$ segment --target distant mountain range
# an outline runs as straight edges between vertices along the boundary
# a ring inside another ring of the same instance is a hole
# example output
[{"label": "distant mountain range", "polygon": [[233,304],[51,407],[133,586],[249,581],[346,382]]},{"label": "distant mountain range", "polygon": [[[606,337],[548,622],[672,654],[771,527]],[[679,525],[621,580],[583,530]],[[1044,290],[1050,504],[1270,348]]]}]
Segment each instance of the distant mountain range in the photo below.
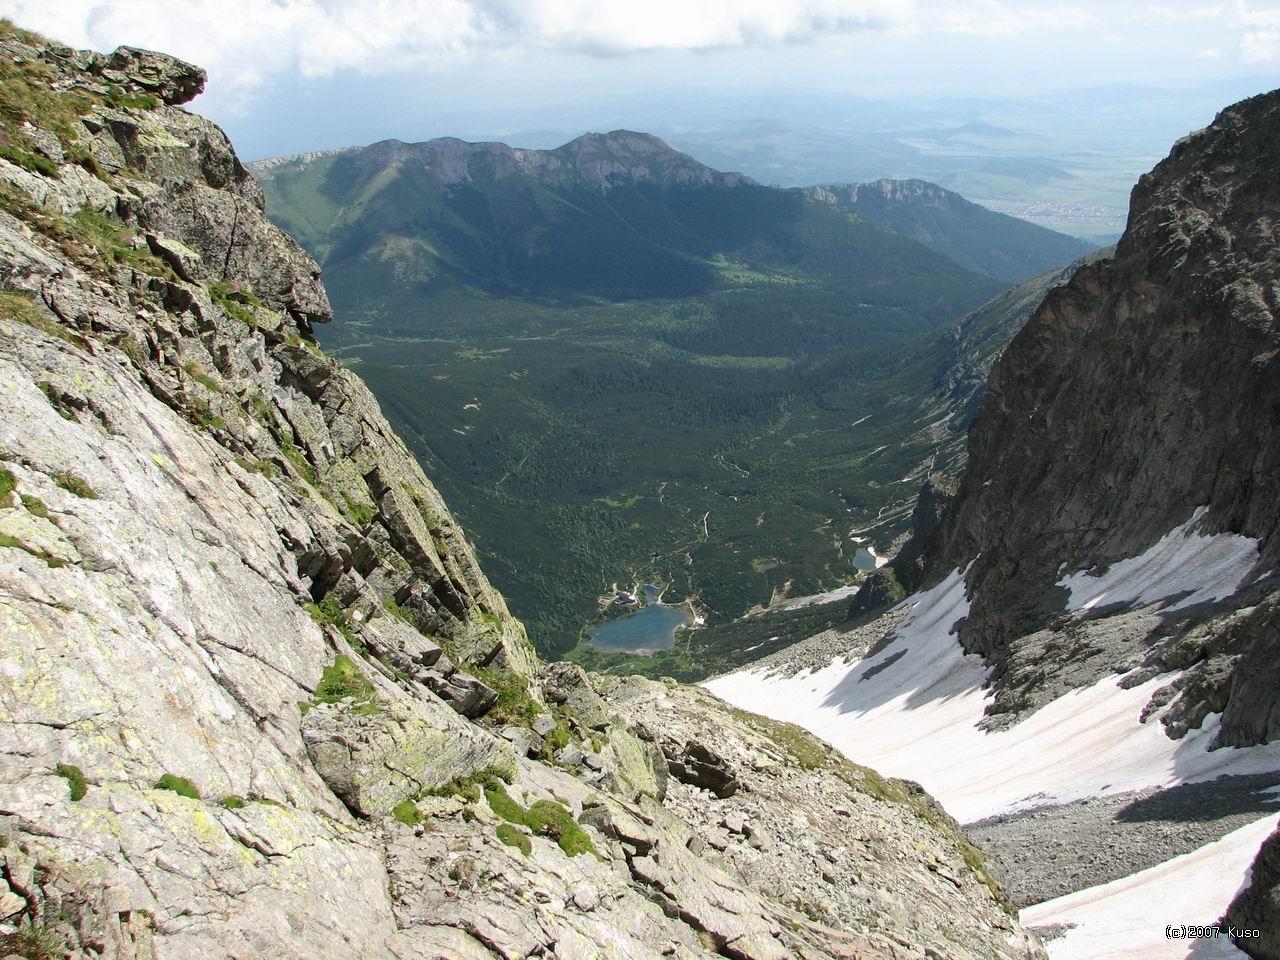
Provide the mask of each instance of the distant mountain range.
[{"label": "distant mountain range", "polygon": [[973,205],[941,188],[918,182],[782,190],[709,168],[650,134],[618,131],[581,137],[550,151],[447,139],[411,144],[397,142],[255,163],[274,220],[303,242],[323,266],[338,321],[323,333],[326,344],[367,378],[395,424],[466,522],[496,580],[543,649],[560,655],[574,646],[609,584],[644,579],[673,585],[668,597],[692,596],[715,623],[788,592],[838,585],[856,576],[849,531],[870,525],[883,548],[906,526],[915,489],[898,485],[959,445],[957,424],[930,427],[917,421],[937,407],[935,375],[948,349],[934,338],[1012,283],[1060,266],[1088,249],[1082,242]]},{"label": "distant mountain range", "polygon": [[806,192],[816,199],[857,212],[918,241],[944,255],[966,269],[1013,283],[1081,257],[1095,245],[988,209],[927,181],[882,179],[871,183],[826,185],[811,188]]},{"label": "distant mountain range", "polygon": [[[555,286],[560,268],[540,260],[540,251],[559,262],[564,243],[599,242],[590,259],[639,258],[621,273],[670,270],[666,283],[694,282],[687,262],[673,263],[663,252],[683,260],[769,237],[777,222],[751,222],[748,213],[793,219],[802,208],[801,196],[858,214],[922,243],[968,270],[1013,283],[1083,255],[1091,244],[979,206],[934,184],[918,180],[822,185],[801,191],[764,188],[745,175],[715,171],[649,134],[615,131],[608,134],[586,134],[553,150],[530,150],[444,138],[417,144],[385,141],[363,148],[316,152],[249,163],[272,199],[272,216],[326,257],[343,238],[348,244],[374,223],[399,232],[436,232],[454,254],[400,251],[407,260],[427,259],[480,285]],[[669,190],[748,187],[716,211],[692,209],[686,196],[667,195],[640,205],[608,194],[645,187]],[[450,232],[453,228],[473,238],[487,232],[500,249],[478,249]],[[487,193],[490,222],[476,221],[475,192]],[[533,245],[525,232],[544,233],[550,222],[559,233]],[[565,287],[578,294],[584,278],[576,274]],[[438,208],[427,214],[428,197],[443,193]],[[395,202],[407,192],[414,194],[406,206]]]}]

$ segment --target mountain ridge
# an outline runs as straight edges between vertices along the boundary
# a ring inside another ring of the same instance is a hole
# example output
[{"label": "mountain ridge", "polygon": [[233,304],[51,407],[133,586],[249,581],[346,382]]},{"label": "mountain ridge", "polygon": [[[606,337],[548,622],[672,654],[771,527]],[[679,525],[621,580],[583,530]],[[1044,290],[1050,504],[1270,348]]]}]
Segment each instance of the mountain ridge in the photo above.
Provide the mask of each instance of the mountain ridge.
[{"label": "mountain ridge", "polygon": [[[933,248],[963,268],[1014,283],[1084,255],[1092,244],[974,204],[954,192],[922,179],[883,179],[859,183],[830,183],[796,189],[823,203],[854,211]],[[379,159],[370,166],[416,161],[439,171],[440,183],[465,182],[467,161],[483,157],[507,163],[509,172],[553,174],[562,163],[603,193],[617,183],[760,185],[747,175],[716,171],[654,135],[617,129],[609,133],[586,133],[553,149],[514,148],[500,142],[471,142],[448,136],[410,144],[392,138],[362,147],[344,147],[253,161],[247,167],[268,182],[310,162],[339,155],[366,152]]]},{"label": "mountain ridge", "polygon": [[945,188],[921,179],[881,179],[872,182],[822,185],[807,188],[810,195],[868,216],[943,253],[960,266],[1009,282],[1017,282],[1084,256],[1093,248],[1092,244],[978,205]]}]

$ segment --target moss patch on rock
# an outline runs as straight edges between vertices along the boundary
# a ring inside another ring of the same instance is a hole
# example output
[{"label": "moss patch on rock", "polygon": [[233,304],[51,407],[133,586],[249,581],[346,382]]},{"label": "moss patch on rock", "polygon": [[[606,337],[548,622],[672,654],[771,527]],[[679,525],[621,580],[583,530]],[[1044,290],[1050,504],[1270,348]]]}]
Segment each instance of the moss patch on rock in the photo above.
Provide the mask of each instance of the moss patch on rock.
[{"label": "moss patch on rock", "polygon": [[60,763],[54,769],[55,774],[65,779],[68,783],[70,791],[70,799],[75,802],[84,798],[88,791],[88,782],[82,770],[78,766]]},{"label": "moss patch on rock", "polygon": [[502,823],[497,826],[496,831],[497,838],[505,845],[515,847],[526,857],[532,853],[532,844],[529,836],[511,823]]},{"label": "moss patch on rock", "polygon": [[164,773],[154,785],[155,789],[165,790],[173,792],[188,799],[199,800],[201,796],[200,791],[192,781],[187,778],[168,773]]},{"label": "moss patch on rock", "polygon": [[570,857],[586,854],[602,859],[591,838],[576,821],[570,811],[563,804],[548,800],[539,800],[527,809],[512,799],[502,784],[493,779],[484,785],[484,796],[491,810],[507,823],[525,827],[535,834],[548,836],[555,839],[561,850]]}]

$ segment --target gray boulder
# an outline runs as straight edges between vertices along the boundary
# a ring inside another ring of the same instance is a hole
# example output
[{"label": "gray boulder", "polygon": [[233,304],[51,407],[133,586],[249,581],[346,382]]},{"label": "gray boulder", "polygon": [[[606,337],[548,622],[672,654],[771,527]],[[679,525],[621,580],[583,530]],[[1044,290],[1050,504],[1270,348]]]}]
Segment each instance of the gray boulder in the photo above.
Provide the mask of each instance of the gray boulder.
[{"label": "gray boulder", "polygon": [[355,815],[366,818],[386,815],[401,801],[491,767],[513,770],[515,760],[509,747],[479,728],[465,722],[443,704],[397,698],[385,703],[375,713],[366,713],[350,701],[315,706],[303,717],[302,734],[310,759],[323,780]]},{"label": "gray boulder", "polygon": [[613,717],[582,668],[575,663],[557,662],[548,665],[542,679],[543,694],[548,703],[565,705],[576,722],[585,729],[603,730],[612,722]]}]

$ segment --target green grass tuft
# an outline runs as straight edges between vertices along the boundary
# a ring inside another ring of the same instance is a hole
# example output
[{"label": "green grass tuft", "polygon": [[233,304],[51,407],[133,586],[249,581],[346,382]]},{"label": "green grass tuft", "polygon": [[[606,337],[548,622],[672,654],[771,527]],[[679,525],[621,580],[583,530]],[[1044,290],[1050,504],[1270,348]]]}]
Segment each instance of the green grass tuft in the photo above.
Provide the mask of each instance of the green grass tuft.
[{"label": "green grass tuft", "polygon": [[394,807],[392,811],[393,817],[401,823],[411,827],[421,824],[424,818],[413,799],[405,799]]},{"label": "green grass tuft", "polygon": [[392,597],[384,597],[382,601],[384,609],[392,616],[412,625],[414,622],[409,611],[403,607]]},{"label": "green grass tuft", "polygon": [[340,654],[335,657],[334,663],[325,668],[313,698],[313,704],[336,703],[351,697],[356,701],[355,712],[365,714],[374,713],[379,711],[375,688],[349,657]]},{"label": "green grass tuft", "polygon": [[0,157],[23,168],[32,173],[38,174],[53,179],[59,179],[59,174],[57,164],[42,155],[20,149],[10,145],[0,145]]},{"label": "green grass tuft", "polygon": [[211,392],[216,394],[221,392],[221,385],[214,379],[206,374],[200,364],[194,361],[191,361],[183,364],[182,368],[191,378],[195,380]]},{"label": "green grass tuft", "polygon": [[345,621],[345,615],[342,607],[336,596],[329,594],[318,602],[306,602],[304,607],[316,623],[322,625],[339,625]]},{"label": "green grass tuft", "polygon": [[149,275],[170,279],[177,279],[171,267],[153,254],[146,246],[135,246],[138,236],[137,231],[121,222],[85,207],[75,213],[71,218],[72,228],[79,238],[93,247],[106,266],[125,266]]},{"label": "green grass tuft", "polygon": [[517,848],[526,858],[532,853],[532,844],[529,836],[509,822],[497,825],[496,834],[499,840],[506,845]]},{"label": "green grass tuft", "polygon": [[65,955],[66,943],[62,936],[48,926],[29,922],[20,926],[13,932],[0,934],[0,955],[15,955],[26,960],[60,960]]},{"label": "green grass tuft", "polygon": [[66,561],[56,557],[39,548],[30,545],[16,537],[9,534],[0,533],[0,548],[9,548],[21,550],[42,561],[51,569],[57,569],[66,565]]},{"label": "green grass tuft", "polygon": [[17,484],[16,476],[8,469],[0,469],[0,502],[7,504],[10,496],[15,489]]},{"label": "green grass tuft", "polygon": [[600,855],[590,837],[574,819],[571,812],[562,804],[554,801],[540,800],[527,809],[518,804],[496,780],[491,780],[484,785],[484,796],[491,810],[506,823],[526,827],[534,833],[554,838],[562,851],[571,857],[583,854],[590,854],[601,860]]},{"label": "green grass tuft", "polygon": [[567,746],[571,740],[570,732],[565,722],[557,720],[557,727],[544,737],[544,755],[548,757]]},{"label": "green grass tuft", "polygon": [[70,799],[75,802],[84,798],[88,791],[88,782],[82,770],[78,766],[60,763],[55,767],[54,774],[67,780],[70,790]]},{"label": "green grass tuft", "polygon": [[262,459],[249,459],[242,457],[237,457],[236,461],[239,466],[247,472],[256,473],[268,477],[279,477],[279,471],[275,464],[270,461]]},{"label": "green grass tuft", "polygon": [[70,471],[63,471],[54,476],[55,483],[60,487],[70,493],[83,499],[97,499],[98,495],[87,481]]},{"label": "green grass tuft", "polygon": [[490,808],[497,816],[509,822],[526,825],[527,811],[511,797],[501,783],[495,781],[487,783],[484,787],[484,797]]},{"label": "green grass tuft", "polygon": [[220,803],[224,808],[235,810],[241,809],[245,807],[246,803],[245,799],[237,795],[228,795],[223,797]]},{"label": "green grass tuft", "polygon": [[279,448],[283,454],[295,468],[301,477],[308,483],[314,485],[316,481],[314,469],[303,452],[295,443],[288,439],[280,439]]},{"label": "green grass tuft", "polygon": [[527,679],[509,671],[491,667],[471,668],[474,675],[497,693],[499,698],[487,716],[500,724],[528,727],[536,716],[544,711],[544,707],[530,696]]},{"label": "green grass tuft", "polygon": [[110,105],[118,109],[139,109],[148,110],[158,108],[162,102],[158,97],[148,94],[127,94],[115,85],[110,85],[107,90],[107,99]]},{"label": "green grass tuft", "polygon": [[547,833],[554,837],[562,851],[571,857],[589,853],[597,859],[602,859],[591,838],[573,818],[569,810],[561,804],[551,801],[542,800],[535,803],[529,810],[530,827],[537,833]]},{"label": "green grass tuft", "polygon": [[0,318],[20,323],[46,334],[76,345],[84,345],[84,339],[51,318],[37,306],[34,295],[25,291],[3,290],[0,294]]},{"label": "green grass tuft", "polygon": [[154,785],[155,789],[170,791],[189,799],[197,800],[201,798],[200,792],[194,783],[189,779],[168,773],[164,773]]},{"label": "green grass tuft", "polygon": [[44,519],[48,519],[49,513],[47,505],[37,497],[23,494],[21,497],[21,501],[25,509],[34,516]]},{"label": "green grass tuft", "polygon": [[209,285],[208,289],[212,300],[230,316],[244,323],[252,329],[257,329],[258,319],[251,307],[263,307],[261,300],[249,292],[224,282],[217,282]]}]

